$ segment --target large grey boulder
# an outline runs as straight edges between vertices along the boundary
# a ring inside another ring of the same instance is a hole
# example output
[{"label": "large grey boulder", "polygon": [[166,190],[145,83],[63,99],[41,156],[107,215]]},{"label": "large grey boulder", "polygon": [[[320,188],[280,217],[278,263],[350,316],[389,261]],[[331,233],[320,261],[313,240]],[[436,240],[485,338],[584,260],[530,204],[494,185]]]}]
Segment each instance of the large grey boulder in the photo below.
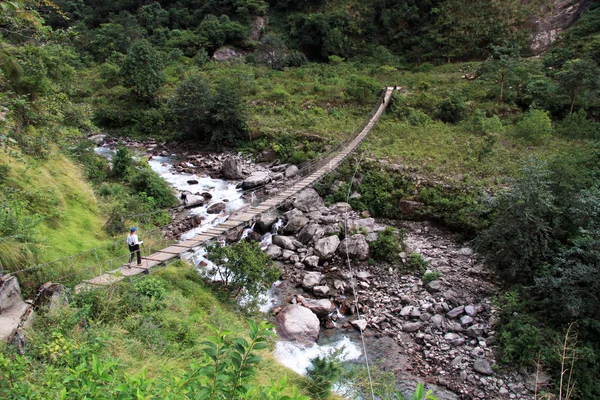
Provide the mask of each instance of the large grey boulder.
[{"label": "large grey boulder", "polygon": [[271,179],[268,173],[263,171],[259,171],[253,173],[247,178],[242,182],[240,186],[242,190],[246,190],[265,185],[269,183]]},{"label": "large grey boulder", "polygon": [[289,219],[287,224],[284,226],[283,231],[284,234],[294,234],[301,230],[303,227],[309,223],[309,219],[303,216],[294,216]]},{"label": "large grey boulder", "polygon": [[239,179],[243,178],[242,163],[240,159],[235,157],[229,157],[224,160],[221,168],[221,172],[224,177],[228,179]]},{"label": "large grey boulder", "polygon": [[281,340],[293,341],[305,344],[311,344],[317,341],[320,331],[320,325],[318,317],[312,311],[305,307],[296,304],[283,308],[276,318],[277,332]]},{"label": "large grey boulder", "polygon": [[489,362],[485,359],[479,359],[474,362],[473,369],[477,372],[484,375],[492,375],[495,373],[494,372]]},{"label": "large grey boulder", "polygon": [[276,245],[272,244],[270,245],[269,245],[265,251],[266,254],[272,259],[276,259],[282,256],[282,248]]},{"label": "large grey boulder", "polygon": [[213,204],[209,208],[208,206],[207,213],[210,214],[218,214],[226,209],[226,204],[221,202]]},{"label": "large grey boulder", "polygon": [[336,307],[334,303],[327,299],[318,299],[320,300],[314,299],[306,298],[302,296],[298,296],[298,300],[301,304],[303,306],[309,309],[313,312],[318,316],[324,316],[329,314],[334,311],[335,311]]},{"label": "large grey boulder", "polygon": [[278,219],[278,217],[275,213],[272,212],[268,213],[262,214],[256,222],[255,227],[256,230],[261,233],[266,233],[271,231],[271,229]]},{"label": "large grey boulder", "polygon": [[369,246],[364,235],[360,234],[356,234],[346,238],[339,244],[338,253],[343,257],[349,256],[351,259],[366,260],[369,258]]},{"label": "large grey boulder", "polygon": [[217,61],[226,62],[233,61],[242,57],[242,54],[237,52],[234,50],[228,47],[222,47],[218,49],[217,49],[213,55],[213,59]]},{"label": "large grey boulder", "polygon": [[294,251],[297,248],[294,243],[295,242],[294,238],[286,236],[278,235],[274,235],[272,238],[272,243],[282,248]]},{"label": "large grey boulder", "polygon": [[348,203],[344,202],[339,202],[330,206],[329,209],[333,212],[340,213],[344,213],[352,211],[352,207]]},{"label": "large grey boulder", "polygon": [[316,241],[314,245],[314,254],[321,259],[326,260],[331,258],[335,253],[338,248],[340,241],[337,236],[327,236],[329,237],[322,238]]},{"label": "large grey boulder", "polygon": [[301,243],[306,244],[312,240],[313,241],[317,240],[321,238],[323,234],[323,230],[319,224],[313,222],[303,227],[298,234],[298,239]]},{"label": "large grey boulder", "polygon": [[322,280],[323,276],[320,272],[306,272],[304,276],[302,284],[304,288],[309,289],[310,289],[320,284],[321,280]]},{"label": "large grey boulder", "polygon": [[304,259],[303,263],[308,267],[314,268],[318,267],[319,262],[319,258],[320,257],[312,255],[314,256],[309,256],[305,258]]},{"label": "large grey boulder", "polygon": [[317,211],[324,206],[323,200],[313,188],[307,188],[296,195],[296,197],[293,203],[293,206],[303,212],[308,212]]},{"label": "large grey boulder", "polygon": [[294,165],[290,166],[285,170],[285,177],[287,178],[291,178],[297,175],[299,171],[298,169],[299,168]]}]

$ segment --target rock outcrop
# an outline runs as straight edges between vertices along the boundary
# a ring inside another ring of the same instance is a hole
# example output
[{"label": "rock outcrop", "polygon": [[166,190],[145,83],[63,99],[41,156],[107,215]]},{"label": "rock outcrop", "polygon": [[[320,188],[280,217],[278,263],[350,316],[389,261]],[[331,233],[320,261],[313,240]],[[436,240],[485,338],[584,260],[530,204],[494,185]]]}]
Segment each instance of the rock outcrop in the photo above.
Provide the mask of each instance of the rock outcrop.
[{"label": "rock outcrop", "polygon": [[298,305],[290,305],[283,308],[276,317],[277,333],[282,340],[298,342],[304,344],[311,344],[317,341],[320,331],[320,323],[318,317],[308,308]]}]

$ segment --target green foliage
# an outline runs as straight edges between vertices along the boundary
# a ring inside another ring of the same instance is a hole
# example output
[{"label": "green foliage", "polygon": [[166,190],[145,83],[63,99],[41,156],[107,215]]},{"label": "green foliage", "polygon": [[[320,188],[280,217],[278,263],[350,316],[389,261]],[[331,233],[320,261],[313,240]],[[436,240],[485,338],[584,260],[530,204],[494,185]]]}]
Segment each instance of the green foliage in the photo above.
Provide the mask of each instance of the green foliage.
[{"label": "green foliage", "polygon": [[313,399],[326,399],[330,397],[332,387],[340,377],[341,371],[341,365],[335,361],[328,360],[325,358],[318,357],[313,360],[311,365],[308,370],[307,375],[310,381],[308,388],[308,390]]},{"label": "green foliage", "polygon": [[566,92],[570,99],[570,113],[572,113],[576,104],[587,105],[595,98],[597,89],[600,88],[600,70],[595,62],[591,60],[579,59],[575,59],[566,62],[560,71],[555,75],[559,86],[565,94]]},{"label": "green foliage", "polygon": [[421,254],[414,252],[410,254],[410,258],[409,263],[410,267],[421,272],[421,273],[425,273],[428,267],[428,263]]},{"label": "green foliage", "polygon": [[233,82],[228,80],[223,80],[218,82],[216,89],[216,93],[213,98],[213,104],[211,110],[211,143],[218,148],[225,144],[232,144],[239,140],[243,140],[247,138],[248,132],[246,108],[237,85]]},{"label": "green foliage", "polygon": [[538,272],[542,262],[550,256],[550,250],[552,243],[551,229],[553,216],[555,215],[554,196],[550,189],[549,172],[544,164],[534,159],[525,165],[519,178],[512,181],[512,186],[510,190],[500,194],[494,201],[494,207],[497,213],[490,227],[481,233],[476,242],[476,246],[479,252],[488,258],[488,262],[494,266],[505,278],[515,283],[530,283]]},{"label": "green foliage", "polygon": [[[94,142],[83,140],[77,143],[71,150],[74,157],[83,165],[87,179],[92,182],[98,184],[105,181],[110,171],[109,171],[107,163],[103,158],[97,155],[94,151]],[[120,162],[125,161],[121,159]],[[123,155],[121,152],[121,158]],[[123,168],[123,165],[119,166]]]},{"label": "green foliage", "polygon": [[423,283],[428,283],[435,280],[439,279],[441,276],[440,272],[438,271],[434,271],[432,272],[427,272],[423,275],[422,279]]},{"label": "green foliage", "polygon": [[231,245],[225,246],[218,244],[207,246],[207,258],[221,268],[213,269],[211,273],[219,279],[230,291],[234,292],[236,297],[244,288],[250,296],[255,297],[260,293],[268,289],[279,276],[279,271],[274,265],[270,258],[261,250],[257,242],[242,241]]},{"label": "green foliage", "polygon": [[147,197],[152,199],[157,208],[169,208],[178,204],[177,200],[171,187],[158,175],[148,167],[137,170],[134,174],[132,174],[129,181],[133,190],[137,193],[140,194],[144,193]]},{"label": "green foliage", "polygon": [[447,98],[442,101],[437,107],[437,118],[444,122],[449,123],[453,123],[455,124],[461,121],[466,117],[468,109],[463,99],[454,94],[450,94]]},{"label": "green foliage", "polygon": [[353,75],[350,78],[346,88],[346,92],[350,98],[354,101],[365,104],[366,103],[373,103],[377,95],[379,95],[382,88],[375,80],[367,77]]},{"label": "green foliage", "polygon": [[515,125],[515,132],[517,136],[530,143],[540,143],[550,137],[553,132],[553,127],[552,122],[547,112],[539,110],[533,109],[526,113],[522,119]]},{"label": "green foliage", "polygon": [[111,177],[122,180],[127,179],[132,172],[133,168],[133,161],[132,156],[128,148],[123,145],[119,145],[113,160],[112,168],[110,173]]},{"label": "green foliage", "polygon": [[162,57],[147,40],[140,40],[133,44],[123,62],[120,73],[125,86],[129,88],[141,99],[148,102],[153,102],[157,91],[162,87],[166,80]]},{"label": "green foliage", "polygon": [[499,85],[499,102],[505,101],[505,93],[507,86],[514,82],[517,77],[517,70],[521,61],[520,58],[520,46],[513,42],[505,42],[500,46],[492,46],[492,53],[485,62],[481,64],[478,74],[484,79],[493,80]]},{"label": "green foliage", "polygon": [[564,137],[579,139],[589,139],[596,140],[600,139],[600,123],[593,120],[589,119],[584,111],[580,109],[576,112],[570,114],[561,121],[557,127],[557,133]]},{"label": "green foliage", "polygon": [[150,277],[141,279],[141,280],[135,283],[135,290],[140,294],[148,297],[153,299],[157,301],[163,301],[166,295],[166,291],[164,286],[160,280]]},{"label": "green foliage", "polygon": [[378,233],[377,239],[369,245],[372,256],[375,260],[383,260],[391,262],[397,261],[399,252],[404,248],[405,233],[388,226],[382,231]]}]

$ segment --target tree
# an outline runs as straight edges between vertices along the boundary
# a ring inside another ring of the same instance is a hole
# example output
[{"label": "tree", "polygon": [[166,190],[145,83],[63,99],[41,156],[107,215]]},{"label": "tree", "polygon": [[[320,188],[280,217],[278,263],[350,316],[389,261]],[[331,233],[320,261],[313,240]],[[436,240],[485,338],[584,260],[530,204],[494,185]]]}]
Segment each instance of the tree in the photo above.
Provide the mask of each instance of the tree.
[{"label": "tree", "polygon": [[527,141],[534,143],[538,143],[544,139],[552,135],[553,129],[552,122],[546,111],[532,109],[525,114],[522,120],[517,123],[515,127],[515,131],[518,136]]},{"label": "tree", "polygon": [[216,86],[210,111],[211,144],[220,147],[224,144],[233,144],[236,140],[247,138],[248,129],[247,120],[246,106],[241,97],[239,89],[232,81],[226,80],[220,80]]},{"label": "tree", "polygon": [[506,42],[501,46],[492,46],[492,53],[484,63],[482,63],[478,73],[482,78],[494,80],[500,85],[499,103],[504,101],[505,87],[508,81],[514,77],[515,77],[515,71],[520,61],[520,47],[514,43]]},{"label": "tree", "polygon": [[269,65],[272,68],[282,70],[286,65],[286,57],[288,50],[283,40],[279,35],[273,34],[267,34],[260,42],[257,48],[256,53],[257,60],[262,63]]},{"label": "tree", "polygon": [[273,263],[269,256],[264,253],[257,242],[243,241],[227,246],[218,243],[213,245],[207,246],[207,258],[221,268],[213,272],[218,275],[222,282],[227,287],[238,296],[242,289],[245,289],[249,295],[255,297],[262,292],[270,287],[274,281],[278,279],[280,273]]},{"label": "tree", "polygon": [[565,63],[561,71],[556,76],[559,86],[563,91],[569,94],[570,102],[570,113],[572,114],[576,103],[579,99],[584,104],[595,96],[595,92],[600,86],[600,70],[594,61],[583,59],[575,59]]},{"label": "tree", "polygon": [[121,68],[121,76],[123,77],[124,85],[129,88],[140,98],[145,101],[153,102],[156,93],[164,83],[166,79],[162,57],[147,40],[141,40],[134,43],[131,47],[125,59]]},{"label": "tree", "polygon": [[543,262],[547,260],[552,256],[551,247],[553,241],[552,236],[552,221],[556,210],[554,204],[555,198],[550,188],[550,173],[544,163],[532,158],[523,168],[519,177],[513,181],[511,189],[499,195],[494,201],[497,213],[490,227],[481,233],[475,243],[477,250],[484,256],[489,264],[495,267],[504,278],[513,283],[531,283],[542,267]]},{"label": "tree", "polygon": [[122,145],[119,145],[116,152],[115,156],[113,160],[112,167],[110,175],[114,178],[121,179],[125,178],[131,171],[133,167],[133,162],[131,154],[126,146]]},{"label": "tree", "polygon": [[467,114],[468,108],[466,104],[463,99],[456,95],[451,93],[448,97],[438,104],[437,109],[437,118],[444,122],[456,124],[465,118]]},{"label": "tree", "polygon": [[169,101],[168,105],[170,110],[177,119],[179,123],[179,130],[184,135],[195,138],[207,138],[211,122],[210,111],[212,104],[212,98],[208,82],[198,75],[193,75],[181,83],[177,88],[174,95]]}]

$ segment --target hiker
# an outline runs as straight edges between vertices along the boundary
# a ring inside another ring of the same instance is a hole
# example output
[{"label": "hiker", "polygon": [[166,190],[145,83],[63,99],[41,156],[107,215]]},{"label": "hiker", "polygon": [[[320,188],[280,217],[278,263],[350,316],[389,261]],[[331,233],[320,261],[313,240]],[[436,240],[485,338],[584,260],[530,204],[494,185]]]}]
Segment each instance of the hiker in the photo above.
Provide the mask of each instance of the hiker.
[{"label": "hiker", "polygon": [[182,192],[180,197],[184,206],[187,205],[187,194],[184,192]]},{"label": "hiker", "polygon": [[144,242],[139,240],[136,231],[138,230],[134,227],[132,227],[130,232],[126,240],[129,247],[130,255],[129,260],[129,264],[133,263],[132,262],[134,257],[134,252],[137,256],[137,265],[141,265],[141,260],[140,245]]}]

